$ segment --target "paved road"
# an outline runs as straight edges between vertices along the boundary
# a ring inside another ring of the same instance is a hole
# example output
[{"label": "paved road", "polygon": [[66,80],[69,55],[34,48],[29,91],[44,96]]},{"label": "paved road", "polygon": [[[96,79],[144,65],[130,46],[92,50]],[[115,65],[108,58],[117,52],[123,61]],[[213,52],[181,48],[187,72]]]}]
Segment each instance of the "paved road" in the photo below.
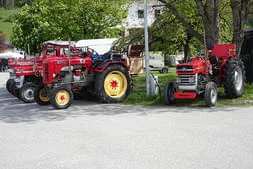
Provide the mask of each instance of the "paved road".
[{"label": "paved road", "polygon": [[42,107],[35,104],[25,104],[16,98],[7,93],[5,89],[0,89],[0,168],[5,169],[253,169],[253,108],[237,108],[231,107],[221,108],[167,107],[129,106],[110,104],[100,104],[93,102],[75,101],[69,109],[65,110],[55,110],[50,106],[46,106]]}]

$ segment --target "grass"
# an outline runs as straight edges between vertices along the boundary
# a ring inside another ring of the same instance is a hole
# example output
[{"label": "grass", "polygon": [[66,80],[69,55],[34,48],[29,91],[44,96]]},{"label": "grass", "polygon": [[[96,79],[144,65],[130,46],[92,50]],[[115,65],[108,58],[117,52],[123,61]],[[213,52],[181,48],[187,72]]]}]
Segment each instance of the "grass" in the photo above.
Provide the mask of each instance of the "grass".
[{"label": "grass", "polygon": [[[159,85],[160,89],[160,94],[156,96],[152,97],[147,97],[146,94],[146,83],[145,74],[136,75],[132,76],[133,80],[133,88],[130,94],[127,99],[124,103],[126,104],[139,105],[164,105],[164,100],[163,91],[164,85],[168,82],[173,82],[176,80],[176,76],[175,69],[171,69],[168,74],[161,74],[157,72],[150,72],[154,74],[154,76],[158,76]],[[246,84],[244,89],[244,93],[242,97],[234,99],[229,99],[225,97],[224,92],[224,90],[221,86],[218,90],[218,96],[217,103],[216,107],[229,106],[252,106],[253,104],[253,85],[247,84]],[[203,98],[197,97],[199,98],[197,98],[193,100],[177,100],[175,106],[196,106],[201,107],[205,106]]]},{"label": "grass", "polygon": [[6,41],[11,39],[12,31],[12,23],[14,20],[14,15],[17,14],[18,10],[19,9],[7,10],[3,8],[0,8],[0,31],[4,32]]}]

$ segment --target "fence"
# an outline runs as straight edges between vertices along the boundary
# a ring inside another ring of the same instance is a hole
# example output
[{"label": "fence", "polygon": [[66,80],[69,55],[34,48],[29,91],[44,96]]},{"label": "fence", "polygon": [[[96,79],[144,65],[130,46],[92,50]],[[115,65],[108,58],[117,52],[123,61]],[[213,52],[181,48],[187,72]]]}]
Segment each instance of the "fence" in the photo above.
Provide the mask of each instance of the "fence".
[{"label": "fence", "polygon": [[0,72],[0,88],[5,88],[6,87],[6,83],[9,77],[9,73],[7,72]]}]

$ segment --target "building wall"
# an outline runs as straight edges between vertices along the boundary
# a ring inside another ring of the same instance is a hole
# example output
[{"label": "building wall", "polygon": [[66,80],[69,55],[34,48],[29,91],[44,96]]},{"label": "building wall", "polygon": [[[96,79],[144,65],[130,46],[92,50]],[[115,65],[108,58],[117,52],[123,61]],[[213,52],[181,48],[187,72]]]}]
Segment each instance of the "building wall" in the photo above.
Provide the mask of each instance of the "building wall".
[{"label": "building wall", "polygon": [[[144,24],[144,18],[139,18],[138,15],[138,10],[143,11],[144,11],[144,5],[143,0],[141,1],[137,0],[139,1],[134,1],[132,2],[134,3],[130,4],[127,18],[126,19],[125,25],[126,29],[137,28],[143,28]],[[154,5],[158,5],[161,4],[157,1],[148,1],[147,9],[148,11],[148,26],[152,25],[156,18],[155,15],[155,11],[158,10],[162,11],[162,7],[154,7]]]}]

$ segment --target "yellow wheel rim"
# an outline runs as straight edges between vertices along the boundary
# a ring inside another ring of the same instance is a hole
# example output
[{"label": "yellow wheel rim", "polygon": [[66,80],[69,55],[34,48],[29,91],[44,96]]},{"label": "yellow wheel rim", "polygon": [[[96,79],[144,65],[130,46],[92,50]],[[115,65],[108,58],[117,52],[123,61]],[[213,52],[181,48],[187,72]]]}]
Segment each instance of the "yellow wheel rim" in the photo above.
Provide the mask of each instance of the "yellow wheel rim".
[{"label": "yellow wheel rim", "polygon": [[60,105],[64,105],[68,104],[70,100],[70,96],[68,92],[65,90],[59,90],[56,94],[55,99],[57,104]]},{"label": "yellow wheel rim", "polygon": [[50,98],[49,96],[49,92],[47,88],[43,88],[41,89],[40,89],[39,93],[39,97],[41,101],[45,102],[49,102]]},{"label": "yellow wheel rim", "polygon": [[119,98],[124,95],[127,89],[127,80],[125,76],[122,72],[118,71],[112,71],[105,77],[104,86],[105,91],[107,95],[113,98]]}]

